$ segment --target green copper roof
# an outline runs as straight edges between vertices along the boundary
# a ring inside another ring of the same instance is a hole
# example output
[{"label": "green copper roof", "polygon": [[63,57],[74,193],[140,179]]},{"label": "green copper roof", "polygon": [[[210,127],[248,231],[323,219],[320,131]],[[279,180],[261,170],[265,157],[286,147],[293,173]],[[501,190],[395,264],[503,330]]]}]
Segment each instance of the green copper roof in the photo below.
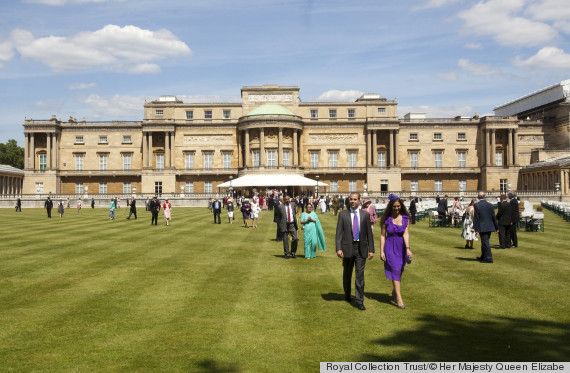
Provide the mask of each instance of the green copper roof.
[{"label": "green copper roof", "polygon": [[273,104],[265,104],[258,107],[251,111],[247,116],[270,115],[279,115],[296,116],[291,111],[279,105]]}]

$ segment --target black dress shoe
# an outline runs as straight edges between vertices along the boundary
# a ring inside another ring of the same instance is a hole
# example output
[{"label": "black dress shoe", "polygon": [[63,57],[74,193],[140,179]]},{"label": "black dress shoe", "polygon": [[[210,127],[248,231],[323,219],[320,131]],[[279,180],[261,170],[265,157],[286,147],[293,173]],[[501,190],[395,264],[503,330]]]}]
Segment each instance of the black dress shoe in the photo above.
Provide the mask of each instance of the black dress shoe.
[{"label": "black dress shoe", "polygon": [[349,303],[351,303],[351,296],[345,296],[344,300]]},{"label": "black dress shoe", "polygon": [[357,304],[357,308],[362,311],[366,310],[365,306],[362,304]]},{"label": "black dress shoe", "polygon": [[476,260],[480,261],[484,259],[482,256],[478,256],[480,257],[476,257]]},{"label": "black dress shoe", "polygon": [[285,259],[289,259],[291,257],[287,254],[284,255]]},{"label": "black dress shoe", "polygon": [[493,263],[493,260],[491,259],[484,259],[479,262],[483,263]]},{"label": "black dress shoe", "polygon": [[291,257],[295,259],[296,257],[296,253],[291,253]]}]

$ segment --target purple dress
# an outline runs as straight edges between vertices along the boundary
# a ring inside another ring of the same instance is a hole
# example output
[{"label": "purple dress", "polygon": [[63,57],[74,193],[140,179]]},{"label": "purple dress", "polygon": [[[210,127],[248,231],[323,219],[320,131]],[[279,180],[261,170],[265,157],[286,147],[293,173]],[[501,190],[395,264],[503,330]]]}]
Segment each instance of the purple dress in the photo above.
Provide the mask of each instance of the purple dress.
[{"label": "purple dress", "polygon": [[394,225],[392,217],[388,217],[385,223],[387,236],[385,241],[384,252],[386,257],[386,261],[384,264],[386,278],[395,281],[401,281],[401,277],[406,261],[406,253],[407,253],[404,242],[403,235],[409,222],[409,217],[405,215],[402,215],[402,225]]}]

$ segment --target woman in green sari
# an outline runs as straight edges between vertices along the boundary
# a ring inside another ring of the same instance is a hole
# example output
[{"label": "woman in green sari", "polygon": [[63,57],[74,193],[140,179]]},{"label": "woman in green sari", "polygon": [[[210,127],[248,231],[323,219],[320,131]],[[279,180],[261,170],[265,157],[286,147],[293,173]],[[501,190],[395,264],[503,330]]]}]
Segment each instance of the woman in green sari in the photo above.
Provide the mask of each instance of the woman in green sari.
[{"label": "woman in green sari", "polygon": [[309,259],[316,257],[317,246],[320,251],[325,251],[326,247],[324,235],[318,216],[313,210],[312,204],[308,204],[305,211],[301,216],[301,223],[305,227],[303,228],[304,234],[303,233],[304,241],[304,248],[305,258]]}]

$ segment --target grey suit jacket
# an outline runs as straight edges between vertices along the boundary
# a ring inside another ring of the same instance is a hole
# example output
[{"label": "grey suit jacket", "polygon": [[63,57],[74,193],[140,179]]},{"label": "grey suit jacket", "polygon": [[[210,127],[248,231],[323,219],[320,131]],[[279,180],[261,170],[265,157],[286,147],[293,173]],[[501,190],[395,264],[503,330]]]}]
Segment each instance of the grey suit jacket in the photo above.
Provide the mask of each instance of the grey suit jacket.
[{"label": "grey suit jacket", "polygon": [[[281,232],[283,232],[287,231],[287,219],[286,206],[284,203],[277,206],[276,207],[278,212],[277,223]],[[297,221],[296,216],[297,208],[295,203],[294,202],[290,202],[290,206],[292,210],[293,216],[293,222],[295,226],[295,229],[299,230],[298,229]]]},{"label": "grey suit jacket", "polygon": [[[350,209],[339,212],[336,231],[336,251],[342,250],[345,257],[353,257],[353,251],[352,245],[353,241],[351,214]],[[367,258],[369,252],[374,253],[374,239],[371,227],[370,216],[368,212],[360,209],[360,225],[359,250],[362,257]]]}]

